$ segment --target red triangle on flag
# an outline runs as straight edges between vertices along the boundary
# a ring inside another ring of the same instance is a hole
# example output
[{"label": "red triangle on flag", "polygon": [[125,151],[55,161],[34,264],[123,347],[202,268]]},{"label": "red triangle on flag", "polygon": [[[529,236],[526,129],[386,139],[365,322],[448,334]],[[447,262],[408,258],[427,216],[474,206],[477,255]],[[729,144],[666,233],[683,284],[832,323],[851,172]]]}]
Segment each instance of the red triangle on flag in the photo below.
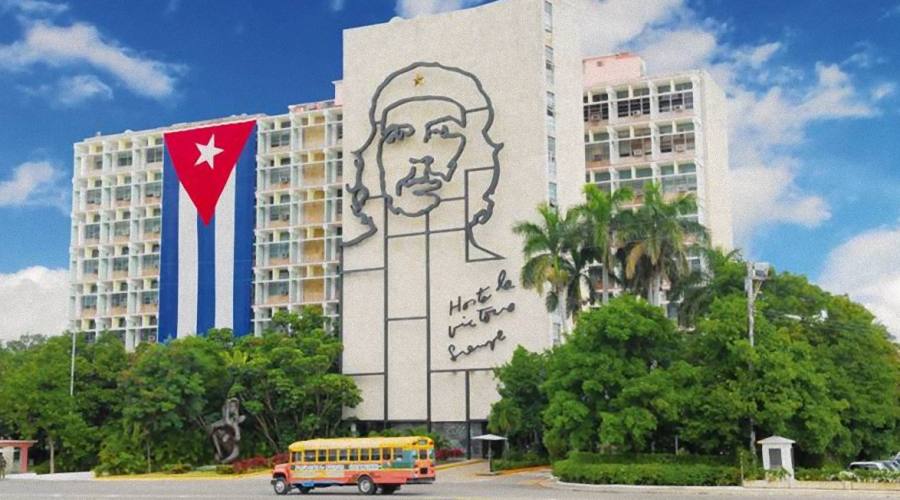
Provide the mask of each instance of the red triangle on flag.
[{"label": "red triangle on flag", "polygon": [[167,150],[175,170],[182,185],[196,207],[199,215],[205,224],[209,224],[214,214],[216,205],[256,122],[252,121],[224,124],[165,133],[164,138]]}]

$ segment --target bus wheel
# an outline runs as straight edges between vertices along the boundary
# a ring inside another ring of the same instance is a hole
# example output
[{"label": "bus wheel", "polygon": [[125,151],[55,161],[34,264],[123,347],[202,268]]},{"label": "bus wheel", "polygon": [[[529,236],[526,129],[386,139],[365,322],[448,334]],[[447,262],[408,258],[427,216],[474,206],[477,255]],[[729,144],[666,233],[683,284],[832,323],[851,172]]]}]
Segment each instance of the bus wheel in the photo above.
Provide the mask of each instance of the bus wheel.
[{"label": "bus wheel", "polygon": [[283,477],[278,477],[273,484],[273,487],[276,494],[281,495],[286,495],[289,491],[289,487],[287,483]]},{"label": "bus wheel", "polygon": [[377,486],[372,479],[368,476],[365,475],[360,477],[357,482],[359,492],[365,495],[372,495],[376,493]]},{"label": "bus wheel", "polygon": [[398,486],[385,486],[381,488],[381,493],[385,495],[390,495],[396,492],[399,488]]}]

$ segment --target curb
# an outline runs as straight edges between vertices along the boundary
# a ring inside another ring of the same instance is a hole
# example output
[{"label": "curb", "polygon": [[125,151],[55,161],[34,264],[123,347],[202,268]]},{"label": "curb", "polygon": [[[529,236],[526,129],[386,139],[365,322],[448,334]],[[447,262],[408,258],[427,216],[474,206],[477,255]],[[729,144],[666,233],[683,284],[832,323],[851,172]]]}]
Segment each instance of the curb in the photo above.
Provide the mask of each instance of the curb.
[{"label": "curb", "polygon": [[184,474],[163,474],[157,473],[133,475],[95,476],[94,480],[107,481],[168,481],[172,480],[179,481],[229,481],[260,477],[267,477],[271,474],[270,470],[241,474],[224,474],[204,476],[189,476],[190,473]]},{"label": "curb", "polygon": [[451,463],[438,465],[434,467],[436,471],[441,471],[454,468],[463,466],[476,464],[485,462],[487,460],[481,459],[472,459],[459,462],[455,462]]}]

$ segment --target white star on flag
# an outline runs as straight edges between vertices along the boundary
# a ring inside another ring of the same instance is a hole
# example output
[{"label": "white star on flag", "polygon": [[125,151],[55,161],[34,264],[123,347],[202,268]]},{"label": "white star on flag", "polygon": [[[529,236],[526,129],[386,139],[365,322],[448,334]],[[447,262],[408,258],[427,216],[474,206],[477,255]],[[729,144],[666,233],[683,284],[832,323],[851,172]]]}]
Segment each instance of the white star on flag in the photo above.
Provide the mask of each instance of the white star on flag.
[{"label": "white star on flag", "polygon": [[214,169],[214,160],[215,156],[223,152],[224,150],[215,146],[215,135],[213,134],[210,138],[208,143],[204,145],[197,143],[195,144],[200,154],[199,155],[194,165],[196,166],[204,162],[208,164],[210,169]]}]

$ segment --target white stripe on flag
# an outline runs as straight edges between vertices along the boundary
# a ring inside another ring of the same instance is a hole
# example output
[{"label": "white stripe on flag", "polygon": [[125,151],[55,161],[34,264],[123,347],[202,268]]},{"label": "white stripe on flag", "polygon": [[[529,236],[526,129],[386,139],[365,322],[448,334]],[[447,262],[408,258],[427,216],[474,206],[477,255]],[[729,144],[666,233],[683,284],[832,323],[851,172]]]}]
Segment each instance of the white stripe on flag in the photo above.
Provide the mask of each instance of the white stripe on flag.
[{"label": "white stripe on flag", "polygon": [[179,220],[178,249],[179,253],[178,282],[178,336],[181,337],[196,334],[197,323],[198,283],[198,234],[197,230],[198,216],[196,208],[183,186],[179,183]]},{"label": "white stripe on flag", "polygon": [[216,206],[215,213],[215,290],[216,297],[215,306],[215,327],[220,328],[233,328],[233,300],[234,248],[235,226],[234,222],[235,208],[235,185],[236,169],[233,169]]}]

